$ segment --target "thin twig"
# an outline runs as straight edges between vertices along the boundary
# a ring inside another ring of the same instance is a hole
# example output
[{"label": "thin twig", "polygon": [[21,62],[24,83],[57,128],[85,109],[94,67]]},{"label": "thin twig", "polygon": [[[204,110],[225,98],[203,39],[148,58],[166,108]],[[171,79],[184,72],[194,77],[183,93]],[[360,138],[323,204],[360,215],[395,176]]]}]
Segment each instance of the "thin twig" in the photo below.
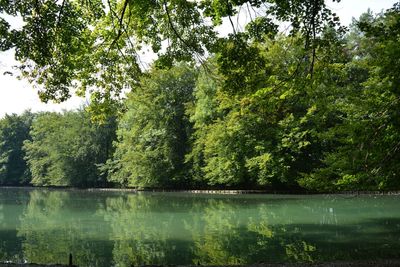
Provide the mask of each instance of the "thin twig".
[{"label": "thin twig", "polygon": [[246,2],[247,10],[248,11],[251,22],[253,21],[253,19],[252,15],[250,11],[250,8],[248,2]]}]

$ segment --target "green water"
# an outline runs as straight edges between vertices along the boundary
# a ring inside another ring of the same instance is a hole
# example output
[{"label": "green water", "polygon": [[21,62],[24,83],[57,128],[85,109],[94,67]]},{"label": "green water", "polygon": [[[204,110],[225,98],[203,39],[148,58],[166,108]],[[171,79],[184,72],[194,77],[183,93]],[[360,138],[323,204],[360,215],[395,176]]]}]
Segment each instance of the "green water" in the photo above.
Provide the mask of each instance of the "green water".
[{"label": "green water", "polygon": [[233,196],[213,195],[200,195],[177,193],[120,193],[52,190],[0,189],[0,262],[68,263],[68,254],[72,253],[74,263],[80,266],[128,266],[142,264],[238,264],[264,262],[318,262],[322,261],[400,258],[400,196],[337,196],[237,195]]}]

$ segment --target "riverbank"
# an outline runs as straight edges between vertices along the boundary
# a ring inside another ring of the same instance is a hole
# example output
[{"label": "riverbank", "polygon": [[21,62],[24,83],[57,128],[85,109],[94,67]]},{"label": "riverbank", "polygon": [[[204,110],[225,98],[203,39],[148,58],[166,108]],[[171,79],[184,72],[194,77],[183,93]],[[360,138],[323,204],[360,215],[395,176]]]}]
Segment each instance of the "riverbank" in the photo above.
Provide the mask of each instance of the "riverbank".
[{"label": "riverbank", "polygon": [[163,189],[147,189],[125,188],[81,188],[69,187],[47,186],[40,187],[20,186],[22,187],[14,186],[0,186],[0,189],[20,189],[33,190],[37,189],[58,190],[84,191],[95,192],[118,192],[143,193],[151,192],[158,193],[162,192],[169,193],[180,193],[203,194],[219,194],[230,195],[253,194],[269,194],[304,195],[323,195],[327,194],[342,195],[400,195],[400,191],[364,191],[366,190],[354,191],[321,192],[311,191],[301,191],[279,190],[264,190],[232,189],[191,189],[185,190]]},{"label": "riverbank", "polygon": [[[262,263],[246,265],[211,265],[207,267],[373,267],[371,266],[387,267],[400,266],[400,259],[392,259],[390,260],[378,260],[366,261],[336,262],[314,263]],[[31,264],[18,264],[4,263],[0,263],[0,267],[71,267],[71,265],[63,265],[55,264],[51,265]],[[200,265],[166,265],[164,266],[173,267],[197,267]],[[164,265],[143,265],[138,267],[163,267]]]}]

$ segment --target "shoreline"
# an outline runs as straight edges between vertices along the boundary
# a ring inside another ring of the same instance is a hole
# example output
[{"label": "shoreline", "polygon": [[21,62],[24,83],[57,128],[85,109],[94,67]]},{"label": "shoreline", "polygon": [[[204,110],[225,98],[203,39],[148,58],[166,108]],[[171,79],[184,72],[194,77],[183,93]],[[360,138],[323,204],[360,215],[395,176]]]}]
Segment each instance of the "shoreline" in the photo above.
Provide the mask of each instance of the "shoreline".
[{"label": "shoreline", "polygon": [[[383,267],[400,266],[400,259],[381,259],[377,260],[365,260],[343,261],[324,262],[306,263],[258,263],[242,265],[142,265],[137,267],[161,267],[165,266],[172,267],[196,267],[200,266],[207,267],[205,266],[214,267],[286,267],[284,266],[291,267],[342,267],[364,267],[378,266]],[[51,264],[46,264],[24,263],[20,264],[14,263],[0,263],[0,267],[65,267],[69,266],[72,267],[80,267],[75,265]]]},{"label": "shoreline", "polygon": [[300,191],[278,190],[264,190],[242,189],[190,189],[186,190],[165,189],[146,189],[124,188],[82,188],[68,187],[46,186],[41,187],[25,186],[0,186],[0,189],[17,189],[34,190],[38,189],[49,190],[82,191],[95,192],[117,192],[140,193],[179,193],[198,194],[221,195],[255,195],[259,194],[280,195],[400,195],[400,191],[369,191],[365,190],[353,191],[321,192]]}]

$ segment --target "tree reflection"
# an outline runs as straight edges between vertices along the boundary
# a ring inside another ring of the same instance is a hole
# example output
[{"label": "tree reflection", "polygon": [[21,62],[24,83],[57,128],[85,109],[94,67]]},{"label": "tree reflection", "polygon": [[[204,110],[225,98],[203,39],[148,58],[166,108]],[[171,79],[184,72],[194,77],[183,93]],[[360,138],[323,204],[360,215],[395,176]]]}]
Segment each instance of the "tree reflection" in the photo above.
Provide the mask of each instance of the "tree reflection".
[{"label": "tree reflection", "polygon": [[263,203],[256,205],[256,209],[252,209],[250,204],[248,210],[229,199],[217,200],[212,198],[202,205],[195,207],[192,216],[193,220],[189,223],[186,223],[186,228],[191,232],[193,237],[195,258],[194,263],[199,263],[207,265],[248,264],[259,262],[269,262],[292,261],[310,262],[314,260],[312,254],[316,249],[314,246],[303,240],[299,234],[293,234],[288,238],[287,234],[289,230],[284,226],[279,224],[271,225],[268,221],[277,215],[269,211],[267,204]]},{"label": "tree reflection", "polygon": [[194,263],[200,263],[206,265],[214,265],[235,264],[244,263],[243,249],[239,247],[243,242],[244,237],[241,233],[239,216],[229,202],[216,199],[211,199],[204,202],[196,203],[193,207],[191,223],[186,222],[186,228],[191,232],[193,239],[193,249],[195,256]]},{"label": "tree reflection", "polygon": [[6,219],[10,214],[10,210],[6,209],[6,205],[0,204],[0,262],[19,262],[21,257],[19,241],[16,236],[16,231],[10,227],[6,221]]},{"label": "tree reflection", "polygon": [[17,229],[19,237],[23,239],[22,244],[22,248],[24,260],[31,263],[50,264],[58,263],[67,264],[69,259],[69,253],[73,254],[74,263],[83,266],[105,266],[105,257],[98,257],[106,252],[106,243],[101,246],[93,240],[95,231],[102,231],[93,224],[89,226],[87,218],[91,215],[84,215],[72,210],[75,204],[71,200],[75,196],[71,196],[71,192],[55,191],[35,190],[30,192],[30,200],[23,214],[20,219],[21,223]]},{"label": "tree reflection", "polygon": [[108,198],[106,202],[106,209],[98,211],[110,225],[111,229],[110,239],[114,243],[113,252],[114,264],[117,266],[127,266],[145,264],[171,264],[186,263],[191,259],[188,245],[184,238],[180,239],[176,235],[182,228],[182,219],[178,216],[174,210],[175,202],[167,202],[161,197],[153,197],[149,195],[134,194],[136,195],[127,195],[115,198]]},{"label": "tree reflection", "polygon": [[117,266],[126,266],[148,264],[190,264],[217,265],[248,264],[258,262],[298,261],[305,262],[313,261],[315,246],[306,241],[299,232],[294,231],[281,224],[270,224],[270,220],[283,215],[271,212],[268,204],[256,202],[248,204],[248,210],[239,199],[229,198],[209,198],[192,196],[178,197],[166,194],[132,194],[107,198],[104,209],[99,209],[97,213],[111,226],[110,239],[113,244],[113,263]]},{"label": "tree reflection", "polygon": [[20,240],[18,239],[16,229],[15,231],[15,226],[19,224],[19,220],[18,219],[21,215],[23,211],[23,206],[26,202],[24,196],[26,192],[25,191],[17,190],[10,188],[5,189],[7,190],[0,190],[0,257],[0,262],[19,262],[22,257],[21,252]]},{"label": "tree reflection", "polygon": [[[389,217],[390,213],[378,213],[387,205],[393,213],[397,206],[397,199],[382,201],[374,207],[375,215],[367,220],[358,218],[370,209],[370,200],[343,199],[337,200],[315,198],[236,196],[231,197],[182,194],[130,194],[124,193],[104,194],[35,190],[29,193],[29,200],[21,215],[10,214],[10,208],[2,202],[0,208],[0,224],[2,228],[0,246],[0,257],[8,259],[13,257],[35,263],[67,263],[69,253],[73,254],[75,264],[82,266],[127,266],[148,264],[157,265],[181,264],[224,265],[284,262],[316,262],[340,260],[369,259],[377,256],[397,258],[399,249],[398,241],[400,220],[395,216]],[[11,222],[17,224],[18,241],[12,241],[16,235],[15,231],[7,231],[8,217],[18,218],[21,222]],[[19,252],[11,249],[11,245],[23,252]]]}]

